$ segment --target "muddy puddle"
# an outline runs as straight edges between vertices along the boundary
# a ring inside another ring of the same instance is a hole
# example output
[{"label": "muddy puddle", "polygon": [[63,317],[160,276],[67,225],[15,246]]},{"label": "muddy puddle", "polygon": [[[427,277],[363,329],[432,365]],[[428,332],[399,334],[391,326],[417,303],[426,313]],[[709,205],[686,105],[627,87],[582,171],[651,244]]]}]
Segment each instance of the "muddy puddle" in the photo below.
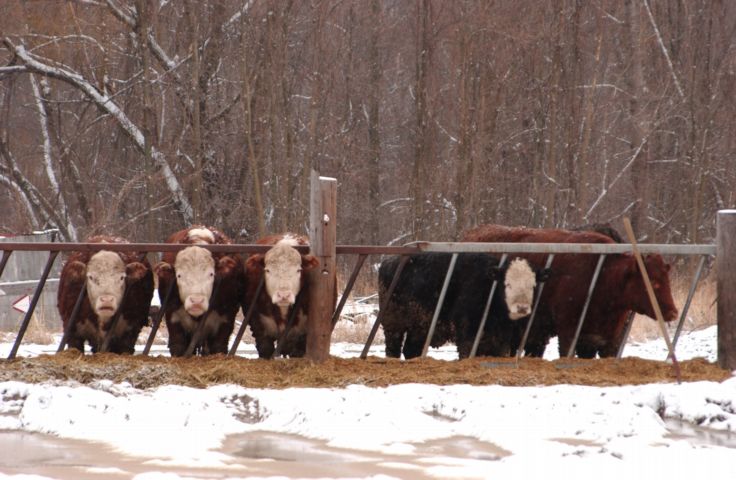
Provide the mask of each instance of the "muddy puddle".
[{"label": "muddy puddle", "polygon": [[428,468],[459,460],[496,461],[510,453],[493,445],[466,437],[455,437],[412,445],[412,452],[393,455],[330,447],[324,441],[277,433],[261,432],[229,436],[220,451],[228,456],[222,467],[162,466],[160,461],[123,455],[106,446],[86,441],[63,439],[44,434],[12,431],[0,431],[0,473],[9,475],[32,474],[58,479],[127,479],[142,473],[173,473],[189,479],[214,479],[280,476],[286,478],[364,478],[376,475],[385,475],[389,478],[427,480],[436,478],[425,473]]},{"label": "muddy puddle", "polygon": [[[56,479],[128,479],[140,474],[175,474],[188,479],[213,479],[263,477],[339,479],[344,478],[364,478],[382,474],[389,478],[427,480],[437,478],[426,473],[433,467],[454,464],[464,461],[496,461],[513,454],[497,446],[468,437],[454,437],[407,445],[394,455],[331,447],[324,441],[291,435],[267,432],[233,435],[227,438],[219,452],[224,454],[222,465],[217,467],[180,466],[172,465],[165,459],[138,458],[121,454],[108,446],[92,442],[59,438],[44,434],[14,431],[0,431],[0,473],[8,475],[33,474]],[[665,424],[670,431],[668,438],[687,441],[699,445],[714,445],[736,449],[736,434],[694,426],[681,421],[668,419]],[[575,444],[575,439],[553,439],[560,442]]]}]

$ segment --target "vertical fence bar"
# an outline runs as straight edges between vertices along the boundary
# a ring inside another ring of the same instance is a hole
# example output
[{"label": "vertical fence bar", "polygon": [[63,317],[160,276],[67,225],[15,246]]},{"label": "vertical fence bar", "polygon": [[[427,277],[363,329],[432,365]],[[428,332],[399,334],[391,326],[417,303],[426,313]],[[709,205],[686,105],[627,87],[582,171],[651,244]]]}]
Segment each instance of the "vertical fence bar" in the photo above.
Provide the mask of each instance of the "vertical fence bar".
[{"label": "vertical fence bar", "polygon": [[265,275],[261,275],[252,303],[248,307],[238,331],[228,354],[230,356],[236,355],[235,354],[244,334],[246,328],[249,324],[255,312],[258,299],[265,284]]},{"label": "vertical fence bar", "polygon": [[148,355],[152,346],[154,339],[163,317],[165,314],[165,310],[176,284],[176,279],[174,275],[164,297],[161,302],[160,308],[152,322],[151,330],[145,346],[142,352],[142,355]]},{"label": "vertical fence bar", "polygon": [[431,341],[446,294],[452,275],[454,271],[458,255],[458,253],[453,253],[450,262],[439,297],[437,305],[434,312],[422,351],[421,357],[426,357]]},{"label": "vertical fence bar", "polygon": [[63,336],[57,349],[57,353],[62,352],[66,346],[71,332],[74,329],[81,306],[86,297],[87,290],[86,289],[86,279],[81,288],[67,324],[64,330]]},{"label": "vertical fence bar", "polygon": [[703,254],[699,262],[685,303],[682,310],[674,336],[672,341],[673,349],[675,348],[682,330],[684,323],[696,290],[697,285],[701,276],[707,256]]},{"label": "vertical fence bar", "polygon": [[14,252],[11,250],[3,250],[3,253],[2,260],[0,260],[0,277],[2,277],[2,274],[7,264],[10,257],[10,255]]},{"label": "vertical fence bar", "polygon": [[636,313],[634,311],[630,311],[627,316],[627,318],[622,336],[621,342],[617,351],[616,359],[622,358],[623,352],[629,336],[631,329],[633,325],[634,318]]},{"label": "vertical fence bar", "polygon": [[[523,354],[526,343],[531,330],[534,319],[535,319],[539,304],[543,291],[545,282],[544,281],[540,283],[535,302],[519,346],[516,353],[516,359],[519,360]],[[549,271],[555,255],[553,254],[548,254],[547,260],[544,268]]]},{"label": "vertical fence bar", "polygon": [[367,340],[360,357],[362,359],[366,359],[371,345],[374,339],[380,324],[380,320],[386,309],[397,284],[400,276],[404,268],[410,257],[407,255],[402,255],[400,258],[399,264],[388,289],[383,303],[379,305],[379,312],[375,320]]},{"label": "vertical fence bar", "polygon": [[[494,279],[492,283],[491,287],[480,323],[468,358],[474,358],[476,354],[487,320],[495,291],[497,287],[498,281]],[[508,256],[505,252],[501,257],[498,268],[503,269]]]},{"label": "vertical fence bar", "polygon": [[14,359],[16,355],[32,316],[38,301],[41,295],[47,279],[49,275],[54,262],[60,251],[51,251],[47,262],[31,301],[29,309],[26,313],[21,325],[14,345],[7,359]]},{"label": "vertical fence bar", "polygon": [[567,357],[571,359],[574,354],[575,348],[582,328],[597,280],[606,256],[605,254],[600,254],[593,277],[590,284],[586,299],[575,333],[574,337],[567,353]]},{"label": "vertical fence bar", "polygon": [[347,283],[338,305],[332,317],[333,329],[339,319],[342,310],[352,289],[367,256],[366,254],[360,254],[352,273]]},{"label": "vertical fence bar", "polygon": [[733,287],[736,283],[736,210],[722,210],[717,213],[716,255],[717,291],[717,360],[720,367],[725,369],[732,370],[736,369],[736,294]]}]

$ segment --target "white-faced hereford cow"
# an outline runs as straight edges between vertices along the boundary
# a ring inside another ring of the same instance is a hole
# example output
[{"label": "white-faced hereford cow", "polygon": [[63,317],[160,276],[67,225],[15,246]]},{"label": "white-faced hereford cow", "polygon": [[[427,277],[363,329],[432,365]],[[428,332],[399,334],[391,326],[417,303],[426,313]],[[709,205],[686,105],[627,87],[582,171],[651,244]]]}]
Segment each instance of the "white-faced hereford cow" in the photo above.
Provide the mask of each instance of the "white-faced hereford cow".
[{"label": "white-faced hereford cow", "polygon": [[[148,261],[136,252],[118,252],[107,250],[95,252],[73,252],[62,267],[57,298],[57,305],[66,332],[70,322],[74,307],[82,288],[86,285],[87,299],[81,305],[67,339],[68,347],[84,351],[85,342],[90,345],[92,352],[98,352],[102,347],[105,337],[109,334],[107,352],[132,354],[139,333],[148,320],[148,313],[154,288],[154,280],[152,270]],[[98,236],[88,239],[87,243],[110,243],[112,248],[114,244],[129,243],[124,238],[110,236]],[[108,334],[113,316],[119,310],[119,315],[112,332]]]},{"label": "white-faced hereford cow", "polygon": [[169,351],[172,356],[184,356],[197,331],[199,338],[192,353],[206,354],[227,353],[228,341],[234,326],[234,322],[244,290],[245,275],[243,261],[237,254],[211,252],[199,245],[231,244],[231,240],[223,232],[211,227],[196,226],[173,233],[165,243],[191,244],[177,252],[165,252],[160,263],[155,268],[159,281],[159,295],[163,299],[170,288],[174,288],[164,308],[165,319],[169,336]]},{"label": "white-faced hereford cow", "polygon": [[[512,344],[523,332],[526,322],[521,320],[531,315],[536,284],[546,279],[548,272],[541,269],[536,273],[525,259],[516,258],[499,267],[499,260],[492,255],[479,253],[462,253],[458,257],[435,328],[430,345],[437,348],[447,342],[455,342],[461,359],[469,356],[483,315],[492,284],[498,282],[477,351],[479,356],[507,356],[514,353]],[[451,259],[451,253],[425,253],[411,255],[400,277],[390,300],[386,305],[385,296],[398,266],[400,257],[391,257],[383,261],[379,269],[379,303],[387,306],[381,313],[381,321],[384,331],[387,356],[398,358],[403,353],[407,360],[421,355]]]},{"label": "white-faced hereford cow", "polygon": [[[260,358],[272,358],[276,349],[275,344],[285,331],[291,310],[299,295],[300,299],[294,322],[279,346],[281,356],[300,357],[305,354],[307,321],[309,308],[309,284],[307,272],[319,264],[318,260],[311,254],[302,254],[293,247],[309,245],[308,239],[300,235],[286,233],[261,238],[255,243],[274,246],[264,254],[255,254],[250,256],[246,262],[247,290],[244,302],[244,312],[250,305],[255,304],[255,310],[250,321],[251,331],[256,341],[256,347]],[[265,286],[256,299],[257,288],[263,275],[265,275]],[[332,305],[336,304],[336,291],[335,289]]]}]

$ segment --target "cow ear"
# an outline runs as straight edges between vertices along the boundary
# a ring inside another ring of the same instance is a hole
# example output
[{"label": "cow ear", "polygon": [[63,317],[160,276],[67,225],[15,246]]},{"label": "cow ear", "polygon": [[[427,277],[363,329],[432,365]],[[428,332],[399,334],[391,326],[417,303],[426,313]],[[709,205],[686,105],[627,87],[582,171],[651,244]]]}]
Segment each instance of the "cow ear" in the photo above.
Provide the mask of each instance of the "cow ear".
[{"label": "cow ear", "polygon": [[236,260],[229,256],[224,256],[218,260],[216,268],[218,275],[229,275],[232,271],[236,269],[237,264]]},{"label": "cow ear", "polygon": [[66,265],[64,269],[70,280],[76,282],[81,282],[86,281],[86,264],[82,262],[78,261],[71,261]]},{"label": "cow ear", "polygon": [[310,254],[306,255],[302,255],[302,269],[305,271],[309,270],[318,266],[320,262],[319,261],[316,257]]},{"label": "cow ear", "polygon": [[146,276],[149,270],[145,265],[139,262],[133,262],[126,265],[126,280],[127,284],[131,284],[141,280]]},{"label": "cow ear", "polygon": [[246,261],[246,268],[249,270],[263,270],[265,267],[265,254],[252,254]]},{"label": "cow ear", "polygon": [[491,280],[496,281],[502,281],[504,276],[505,270],[505,269],[496,265],[490,268],[490,276]]},{"label": "cow ear", "polygon": [[154,268],[154,273],[160,278],[169,278],[173,277],[174,270],[170,264],[166,262],[159,262]]},{"label": "cow ear", "polygon": [[536,279],[538,283],[542,282],[546,282],[551,276],[552,272],[551,268],[543,268],[536,273]]}]

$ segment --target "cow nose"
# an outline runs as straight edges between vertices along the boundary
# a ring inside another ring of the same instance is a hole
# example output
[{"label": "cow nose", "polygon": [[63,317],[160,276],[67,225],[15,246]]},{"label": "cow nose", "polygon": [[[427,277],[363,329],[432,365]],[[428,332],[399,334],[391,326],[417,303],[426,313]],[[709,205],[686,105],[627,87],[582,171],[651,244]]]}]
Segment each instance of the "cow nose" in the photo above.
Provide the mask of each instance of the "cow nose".
[{"label": "cow nose", "polygon": [[288,304],[290,305],[294,303],[294,296],[292,292],[287,290],[280,290],[275,292],[273,302],[274,303],[279,305]]},{"label": "cow nose", "polygon": [[99,297],[101,302],[105,304],[111,304],[114,300],[114,296],[110,295],[103,295]]},{"label": "cow nose", "polygon": [[517,306],[517,313],[523,315],[527,315],[529,312],[529,306],[525,305],[521,305]]},{"label": "cow nose", "polygon": [[192,305],[201,305],[205,302],[205,297],[202,295],[191,295],[190,297],[190,301]]}]

